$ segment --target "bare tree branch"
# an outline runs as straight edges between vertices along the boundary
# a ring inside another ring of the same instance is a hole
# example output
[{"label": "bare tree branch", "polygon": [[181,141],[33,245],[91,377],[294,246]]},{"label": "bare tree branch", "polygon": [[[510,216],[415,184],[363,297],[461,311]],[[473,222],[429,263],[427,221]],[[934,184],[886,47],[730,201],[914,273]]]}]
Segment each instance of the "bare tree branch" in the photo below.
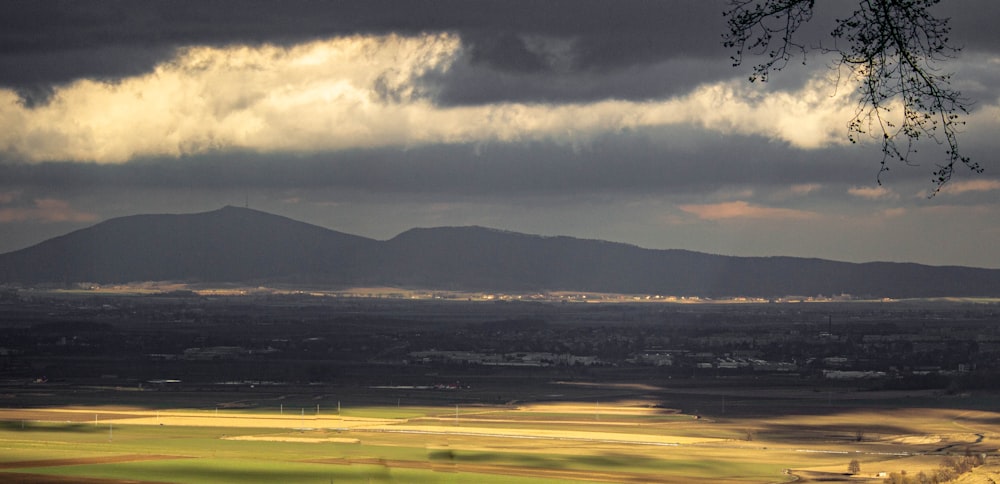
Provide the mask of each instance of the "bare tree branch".
[{"label": "bare tree branch", "polygon": [[[837,56],[834,69],[847,68],[858,80],[859,102],[854,116],[848,123],[848,139],[854,144],[864,135],[880,137],[882,157],[876,179],[880,185],[882,173],[889,170],[888,161],[893,159],[909,164],[917,142],[922,138],[928,138],[945,147],[946,160],[933,172],[934,196],[952,177],[957,164],[962,164],[977,174],[984,169],[959,152],[958,134],[965,123],[960,116],[968,114],[968,101],[951,86],[951,75],[939,71],[937,64],[955,56],[960,49],[949,44],[950,29],[947,18],[936,17],[929,10],[941,0],[859,0],[858,8],[848,17],[839,20],[830,35],[833,41],[831,46],[808,47],[798,42],[794,36],[799,27],[812,19],[815,0],[729,0],[730,8],[724,12],[731,31],[724,35],[724,46],[735,49],[732,59],[735,67],[741,65],[745,54],[763,56],[765,60],[753,68],[750,81],[766,81],[771,71],[782,70],[793,56],[801,55],[804,63],[807,51],[814,49]],[[902,113],[893,114],[895,104],[901,105]]]}]

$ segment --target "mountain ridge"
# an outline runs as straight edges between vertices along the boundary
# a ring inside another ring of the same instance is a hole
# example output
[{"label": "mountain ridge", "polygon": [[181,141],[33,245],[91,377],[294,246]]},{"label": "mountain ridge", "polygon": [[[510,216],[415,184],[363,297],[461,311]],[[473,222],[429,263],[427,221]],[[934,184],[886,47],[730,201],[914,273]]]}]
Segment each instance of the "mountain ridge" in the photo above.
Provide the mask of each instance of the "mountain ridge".
[{"label": "mountain ridge", "polygon": [[384,241],[340,232],[278,215],[246,208],[228,206],[214,211],[186,214],[145,214],[114,218],[16,251],[0,254],[0,282],[26,284],[86,282],[121,283],[145,281],[321,283],[336,286],[378,285],[427,289],[521,291],[579,291],[713,297],[780,297],[788,295],[849,294],[872,297],[1000,297],[1000,270],[951,266],[933,266],[902,262],[855,263],[784,256],[750,257],[724,256],[680,249],[650,249],[624,243],[564,236],[543,236],[477,226],[412,228]]}]

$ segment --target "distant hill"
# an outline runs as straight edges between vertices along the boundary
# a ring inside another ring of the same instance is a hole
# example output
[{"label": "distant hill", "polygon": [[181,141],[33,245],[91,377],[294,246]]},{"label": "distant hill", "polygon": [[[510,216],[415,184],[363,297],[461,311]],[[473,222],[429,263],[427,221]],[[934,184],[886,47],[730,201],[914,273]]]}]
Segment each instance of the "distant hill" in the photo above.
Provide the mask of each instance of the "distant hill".
[{"label": "distant hill", "polygon": [[0,281],[9,283],[82,282],[115,283],[158,280],[248,283],[272,282],[347,285],[379,285],[432,289],[515,291],[579,291],[715,297],[733,296],[766,297],[848,294],[877,297],[1000,296],[1000,270],[880,262],[860,264],[791,257],[729,257],[682,250],[653,250],[619,243],[563,237],[544,237],[477,227],[414,228],[384,242],[356,236],[245,208],[227,207],[212,212],[178,215],[140,215],[113,219],[21,250],[0,255]]},{"label": "distant hill", "polygon": [[49,240],[25,249],[0,255],[0,280],[27,283],[50,282],[121,282],[165,280],[231,282],[264,280],[311,281],[323,274],[330,282],[352,281],[357,274],[356,255],[359,250],[377,241],[334,231],[275,215],[248,209],[226,207],[212,212],[178,215],[139,215],[117,218]]}]

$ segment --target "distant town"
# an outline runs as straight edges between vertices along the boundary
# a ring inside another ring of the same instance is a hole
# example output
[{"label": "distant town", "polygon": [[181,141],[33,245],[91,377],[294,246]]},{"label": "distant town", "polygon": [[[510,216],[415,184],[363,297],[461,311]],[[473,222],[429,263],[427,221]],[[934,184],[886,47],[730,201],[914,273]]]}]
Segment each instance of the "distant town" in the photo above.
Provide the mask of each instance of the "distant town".
[{"label": "distant town", "polygon": [[154,293],[95,286],[75,291],[7,290],[0,299],[0,370],[6,384],[80,382],[152,387],[277,382],[302,384],[347,382],[371,386],[403,384],[431,388],[457,378],[532,371],[560,378],[630,371],[632,378],[684,380],[720,378],[789,383],[850,381],[866,387],[958,391],[993,384],[1000,370],[1000,304],[984,300],[886,301],[853,301],[848,298],[786,298],[768,301],[732,300],[723,301],[657,296],[583,294],[519,295],[376,290],[338,293],[285,292],[260,288],[181,290]]}]

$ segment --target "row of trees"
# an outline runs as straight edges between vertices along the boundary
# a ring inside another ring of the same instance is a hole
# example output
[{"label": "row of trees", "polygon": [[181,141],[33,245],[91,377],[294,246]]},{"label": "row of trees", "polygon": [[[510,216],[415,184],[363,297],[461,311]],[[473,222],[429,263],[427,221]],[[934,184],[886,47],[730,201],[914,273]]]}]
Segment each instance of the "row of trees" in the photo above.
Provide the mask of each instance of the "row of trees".
[{"label": "row of trees", "polygon": [[[947,456],[939,468],[929,473],[922,471],[914,475],[909,475],[905,470],[890,473],[884,481],[887,484],[936,484],[950,482],[963,474],[971,471],[976,467],[983,465],[985,461],[985,456],[980,454],[959,457]],[[860,465],[854,459],[848,467],[853,475],[860,472]]]}]

